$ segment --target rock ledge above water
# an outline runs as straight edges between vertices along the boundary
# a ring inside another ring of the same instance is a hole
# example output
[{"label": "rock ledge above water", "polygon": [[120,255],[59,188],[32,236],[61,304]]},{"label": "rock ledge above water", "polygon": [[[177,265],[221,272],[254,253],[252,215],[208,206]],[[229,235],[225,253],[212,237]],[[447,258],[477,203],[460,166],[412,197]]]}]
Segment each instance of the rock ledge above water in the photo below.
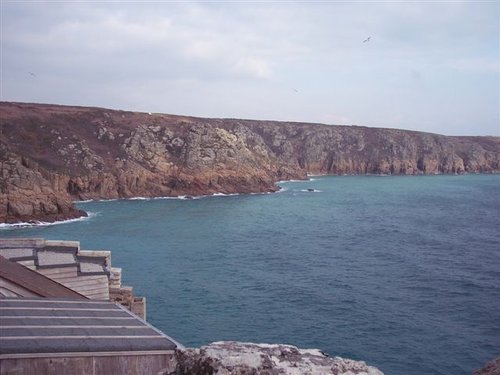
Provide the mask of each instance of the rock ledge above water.
[{"label": "rock ledge above water", "polygon": [[500,357],[497,357],[486,364],[483,368],[477,370],[472,374],[475,375],[500,375]]},{"label": "rock ledge above water", "polygon": [[279,344],[258,344],[227,341],[228,342],[215,342],[201,348],[181,350],[177,352],[177,375],[199,375],[203,374],[224,375],[255,375],[259,374],[272,375],[284,374],[293,375],[383,375],[381,371],[374,367],[368,366],[365,362],[335,357],[330,357],[316,349],[300,349],[294,346]]}]

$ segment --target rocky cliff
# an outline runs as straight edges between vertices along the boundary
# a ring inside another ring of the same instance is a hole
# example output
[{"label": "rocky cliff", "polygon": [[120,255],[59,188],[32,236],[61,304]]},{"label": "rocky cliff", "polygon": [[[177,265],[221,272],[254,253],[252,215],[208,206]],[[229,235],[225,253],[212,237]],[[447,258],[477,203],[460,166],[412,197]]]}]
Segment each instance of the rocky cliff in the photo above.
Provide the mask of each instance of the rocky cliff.
[{"label": "rocky cliff", "polygon": [[307,174],[425,174],[479,172],[500,172],[500,137],[454,137],[400,130],[362,127],[227,119],[208,119],[160,114],[141,113],[94,108],[0,102],[0,222],[32,221],[36,220],[51,221],[85,215],[71,204],[72,200],[193,195],[220,193],[242,193],[275,191],[278,180],[306,178]]}]

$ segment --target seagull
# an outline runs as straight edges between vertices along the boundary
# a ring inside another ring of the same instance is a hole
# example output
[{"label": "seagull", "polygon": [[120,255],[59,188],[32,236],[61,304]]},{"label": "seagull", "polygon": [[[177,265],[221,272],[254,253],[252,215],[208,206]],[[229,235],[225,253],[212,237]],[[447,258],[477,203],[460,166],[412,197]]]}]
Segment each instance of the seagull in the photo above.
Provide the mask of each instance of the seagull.
[{"label": "seagull", "polygon": [[36,78],[37,77],[36,74],[30,71],[31,72],[28,72],[31,76]]},{"label": "seagull", "polygon": [[294,88],[294,90],[293,88],[294,92],[298,93],[298,90]]},{"label": "seagull", "polygon": [[364,40],[363,43],[369,42],[371,38],[370,36]]}]

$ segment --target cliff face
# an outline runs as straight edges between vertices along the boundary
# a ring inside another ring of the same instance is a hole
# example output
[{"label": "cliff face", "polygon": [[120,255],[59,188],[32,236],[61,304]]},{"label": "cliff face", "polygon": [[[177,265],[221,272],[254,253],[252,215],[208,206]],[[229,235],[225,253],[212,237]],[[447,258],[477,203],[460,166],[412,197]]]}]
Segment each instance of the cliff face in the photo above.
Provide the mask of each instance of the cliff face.
[{"label": "cliff face", "polygon": [[49,221],[84,215],[72,206],[71,200],[190,195],[220,193],[242,193],[275,191],[278,180],[306,178],[307,174],[426,174],[500,171],[500,137],[450,137],[432,134],[389,129],[262,121],[207,119],[168,115],[139,113],[92,108],[2,102],[0,108],[0,222],[43,220]]},{"label": "cliff face", "polygon": [[30,159],[8,152],[4,144],[0,144],[0,222],[5,223],[40,221],[53,221],[71,219],[88,215],[84,212],[75,208],[69,196],[64,191],[60,192],[54,189],[54,184],[58,184],[58,174],[51,176],[49,172],[42,168]]}]

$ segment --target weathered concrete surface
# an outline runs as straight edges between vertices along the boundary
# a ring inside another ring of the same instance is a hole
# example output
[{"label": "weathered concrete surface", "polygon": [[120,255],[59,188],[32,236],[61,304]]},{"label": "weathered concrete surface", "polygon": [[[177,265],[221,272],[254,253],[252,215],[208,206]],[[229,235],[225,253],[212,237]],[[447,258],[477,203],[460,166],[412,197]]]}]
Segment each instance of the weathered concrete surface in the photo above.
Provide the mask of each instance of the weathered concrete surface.
[{"label": "weathered concrete surface", "polygon": [[208,374],[217,375],[327,375],[384,375],[381,371],[374,367],[366,365],[365,362],[346,359],[338,357],[331,358],[316,349],[300,349],[290,345],[274,344],[276,345],[233,342],[216,342],[198,349],[185,349],[177,352],[177,375],[204,375]]}]

